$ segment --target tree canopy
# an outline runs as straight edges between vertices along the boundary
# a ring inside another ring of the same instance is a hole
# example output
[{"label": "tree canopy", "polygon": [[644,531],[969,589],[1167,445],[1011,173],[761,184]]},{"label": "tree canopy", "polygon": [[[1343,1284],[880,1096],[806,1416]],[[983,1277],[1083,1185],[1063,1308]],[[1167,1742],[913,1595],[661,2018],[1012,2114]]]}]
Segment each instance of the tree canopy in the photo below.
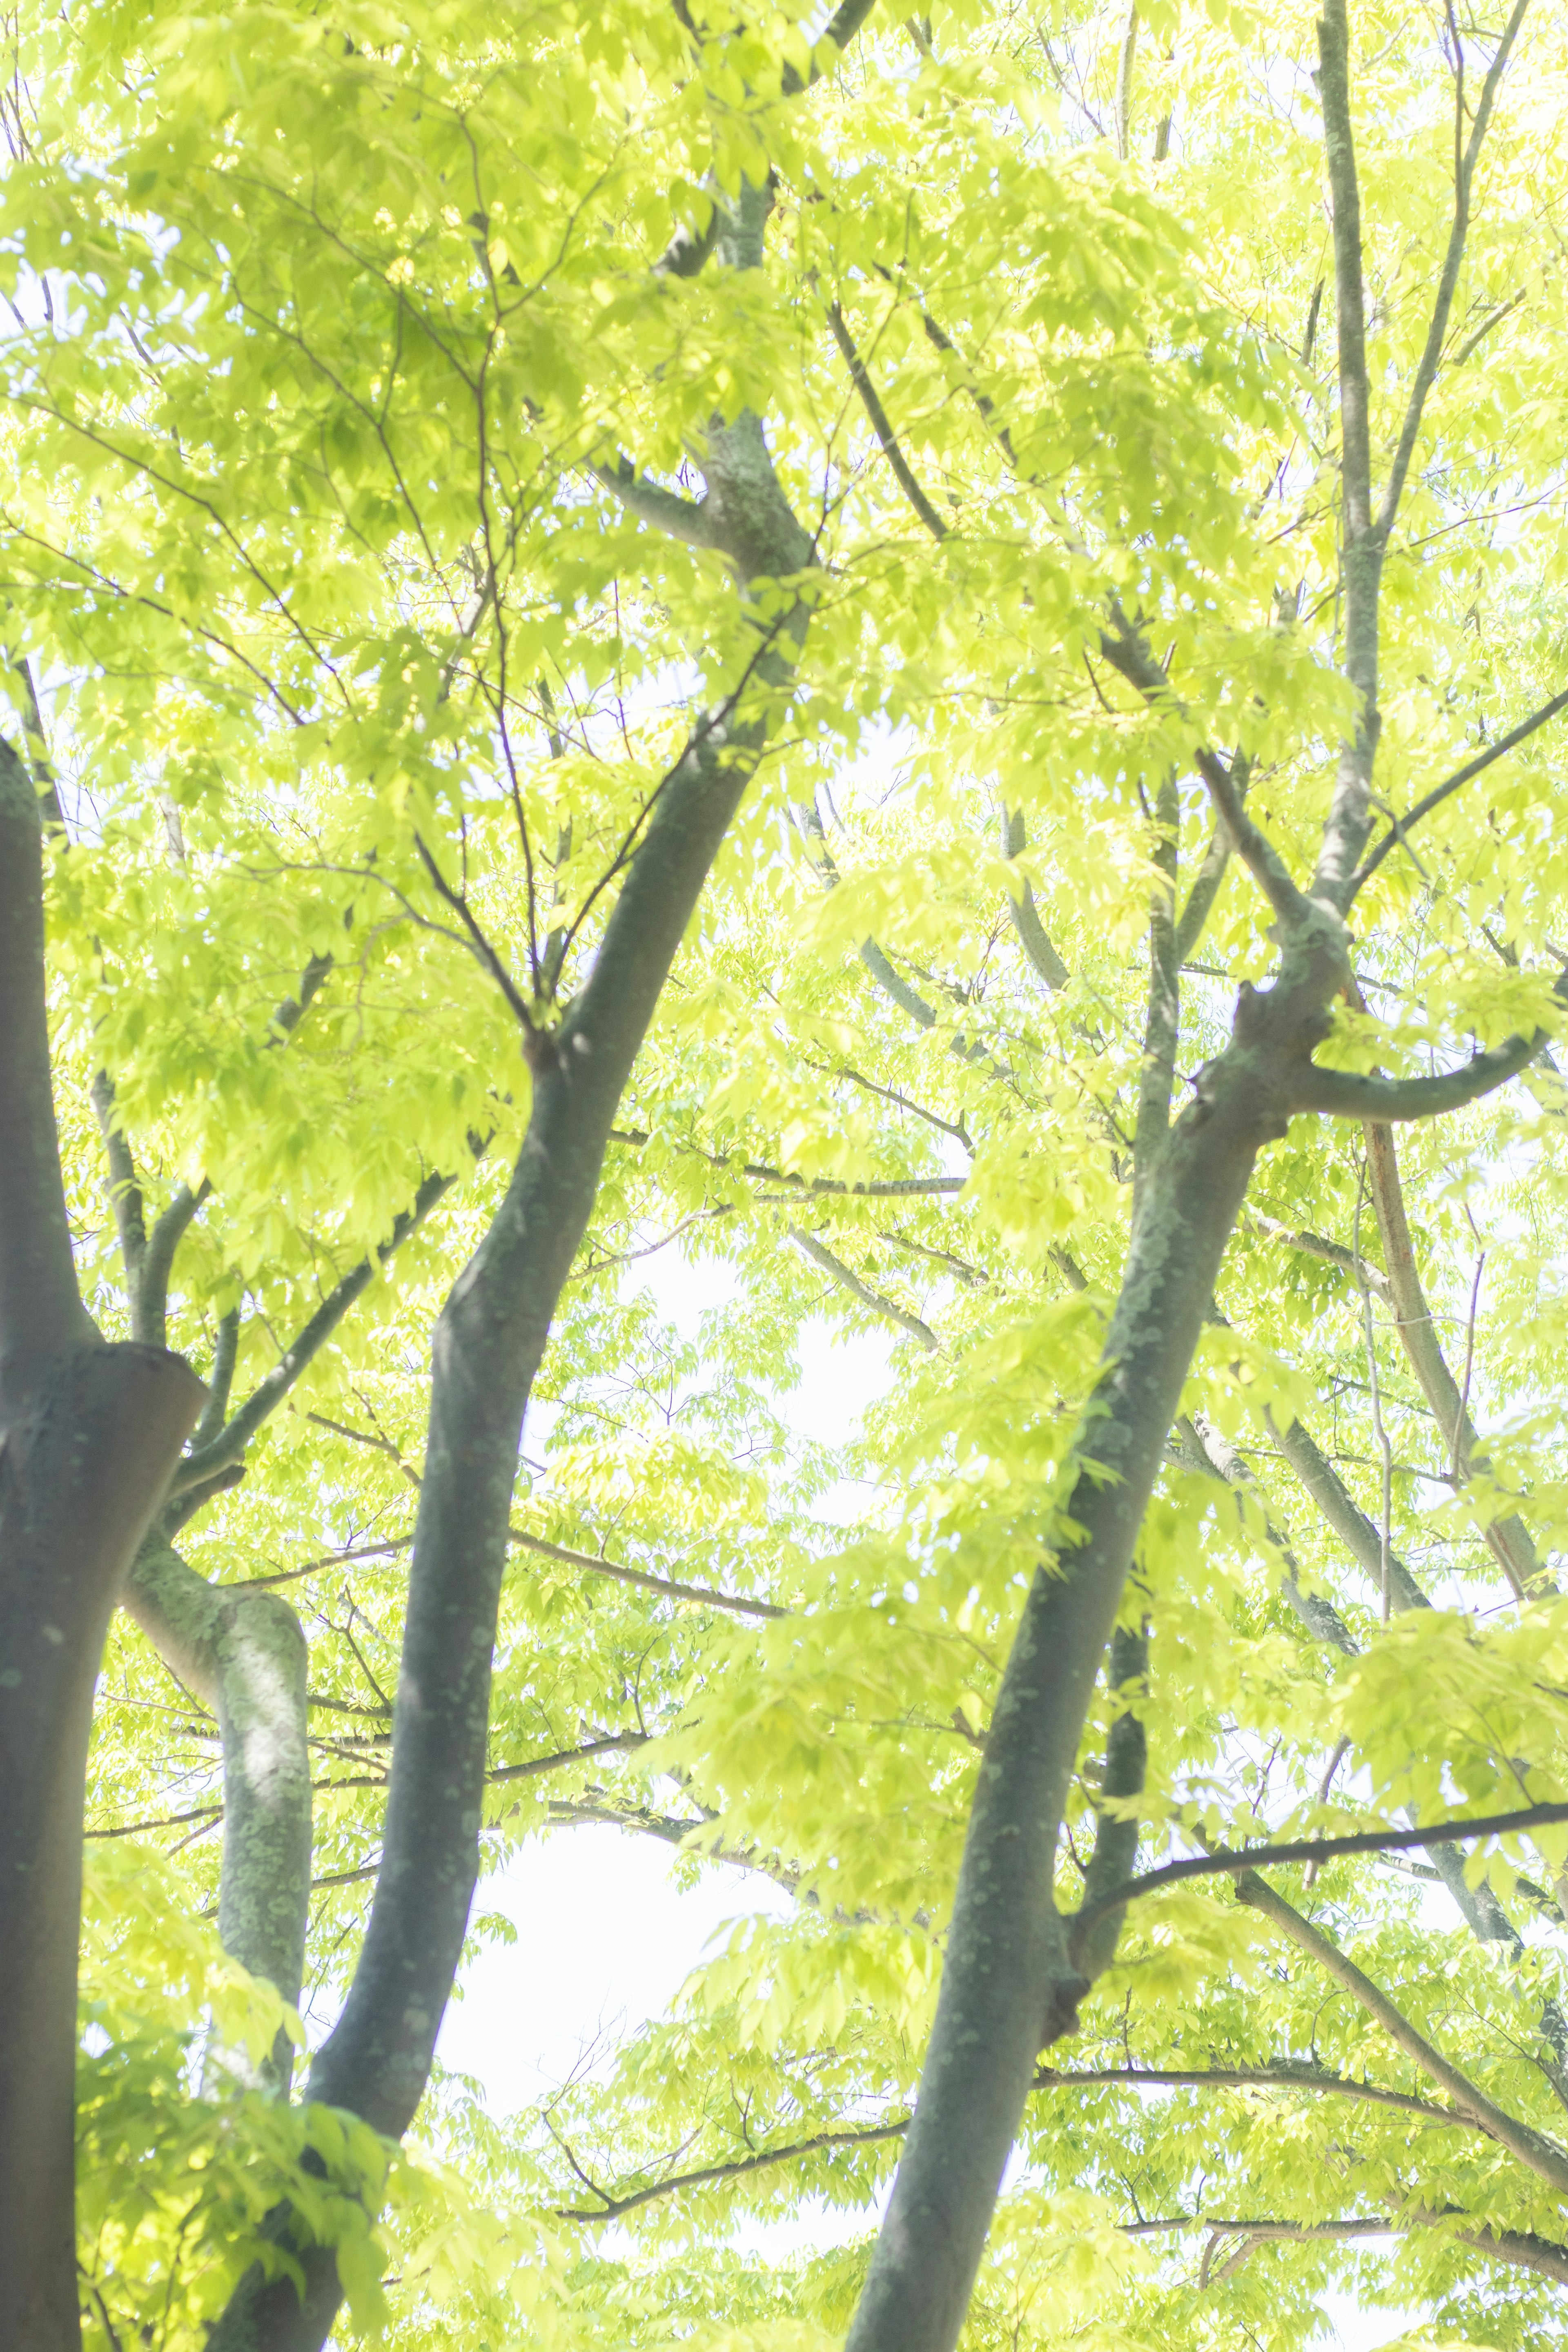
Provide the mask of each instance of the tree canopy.
[{"label": "tree canopy", "polygon": [[[1559,1059],[1568,976],[1568,17],[1553,0],[1481,24],[1449,6],[949,4],[921,16],[668,0],[79,5],[8,20],[0,915],[0,2336],[33,2352],[312,2352],[340,2345],[971,2352],[1294,2352],[1332,2284],[1430,2315],[1433,2345],[1555,2343],[1568,2276],[1568,1100]],[[504,1932],[482,1884],[521,1843],[589,1822],[664,1843],[682,1874],[763,1874],[789,1903],[739,1927],[670,2009],[534,2111],[502,2118],[433,2056],[462,1955]],[[883,1333],[889,1381],[837,1446],[803,1440],[787,1406],[806,1333]],[[669,1326],[647,1274],[654,1257],[722,1276],[697,1339]],[[769,2255],[758,2228],[826,2203],[860,2222],[836,2252]]]}]

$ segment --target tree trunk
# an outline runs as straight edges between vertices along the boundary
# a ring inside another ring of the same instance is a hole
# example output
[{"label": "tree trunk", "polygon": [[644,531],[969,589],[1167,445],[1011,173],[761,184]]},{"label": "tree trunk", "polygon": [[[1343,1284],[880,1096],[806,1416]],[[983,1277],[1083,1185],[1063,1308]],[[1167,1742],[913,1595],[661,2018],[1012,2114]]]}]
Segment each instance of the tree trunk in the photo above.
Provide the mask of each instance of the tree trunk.
[{"label": "tree trunk", "polygon": [[80,1303],[72,1263],[50,1088],[43,954],[41,828],[35,790],[10,748],[0,742],[0,2343],[24,2352],[68,2352],[79,2343],[74,2231],[73,2110],[84,1784],[93,1690],[110,1610],[205,1392],[187,1364],[159,1348],[103,1344]]}]

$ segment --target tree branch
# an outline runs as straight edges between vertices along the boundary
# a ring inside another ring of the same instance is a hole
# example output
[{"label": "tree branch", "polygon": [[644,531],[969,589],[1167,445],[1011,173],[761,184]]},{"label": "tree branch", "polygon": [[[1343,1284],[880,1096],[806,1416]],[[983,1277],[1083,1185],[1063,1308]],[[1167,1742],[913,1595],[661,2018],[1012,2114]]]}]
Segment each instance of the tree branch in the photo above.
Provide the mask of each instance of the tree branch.
[{"label": "tree branch", "polygon": [[1349,1855],[1395,1852],[1480,1837],[1499,1836],[1568,1821],[1568,1802],[1552,1802],[1500,1814],[1458,1819],[1402,1830],[1389,1828],[1328,1838],[1305,1839],[1238,1849],[1216,1849],[1212,1854],[1184,1858],[1127,1881],[1080,1909],[1074,1920],[1075,1932],[1083,1936],[1110,1907],[1195,1878],[1291,1863],[1324,1862]]},{"label": "tree branch", "polygon": [[[1007,894],[1008,911],[1026,958],[1048,992],[1056,992],[1067,985],[1071,975],[1040,921],[1028,877],[1019,875],[1016,895],[1010,885]],[[1019,857],[1026,845],[1025,818],[1021,809],[1009,810],[1004,802],[1000,806],[1003,856],[1011,861]]]},{"label": "tree branch", "polygon": [[1388,833],[1377,843],[1351,878],[1346,903],[1347,907],[1396,844],[1402,845],[1408,831],[1438,805],[1568,707],[1568,689],[1565,689],[1421,798],[1404,816],[1394,821]]},{"label": "tree branch", "polygon": [[1349,35],[1345,0],[1325,0],[1318,26],[1324,137],[1332,218],[1342,454],[1342,565],[1344,586],[1344,672],[1360,699],[1353,733],[1341,741],[1335,782],[1313,887],[1342,912],[1371,823],[1371,783],[1380,722],[1378,708],[1379,597],[1386,531],[1373,522],[1372,510],[1369,383],[1366,362],[1362,222],[1349,85]]},{"label": "tree branch", "polygon": [[686,2190],[744,2178],[824,2150],[877,2144],[902,2137],[908,2130],[908,2117],[885,2125],[825,2132],[805,2140],[647,2185],[623,2197],[607,2198],[600,2210],[555,2209],[554,2219],[582,2222],[608,2222],[660,2198]]},{"label": "tree branch", "polygon": [[788,1237],[797,1249],[863,1305],[909,1332],[931,1351],[940,1350],[941,1341],[921,1318],[902,1309],[861,1281],[847,1265],[816,1238],[797,1227],[789,1227]]},{"label": "tree branch", "polygon": [[837,299],[829,306],[827,313],[830,327],[879,444],[900,487],[916,515],[933,538],[940,543],[950,531],[929,500],[903,455],[888,415],[851,335]]},{"label": "tree branch", "polygon": [[[1366,1127],[1367,1169],[1399,1337],[1450,1454],[1456,1477],[1465,1482],[1490,1468],[1445,1356],[1420,1277],[1406,1214],[1394,1137],[1388,1127],[1372,1122]],[[1523,1599],[1539,1570],[1534,1547],[1521,1517],[1512,1514],[1506,1522],[1493,1522],[1487,1530],[1489,1543],[1519,1598]]]},{"label": "tree branch", "polygon": [[[1273,844],[1247,814],[1243,798],[1246,774],[1232,772],[1210,750],[1200,746],[1192,751],[1193,763],[1205,782],[1232,845],[1248,866],[1283,925],[1299,929],[1312,911]],[[1113,615],[1115,630],[1100,634],[1101,655],[1151,707],[1184,716],[1183,706],[1132,623],[1119,613]]]},{"label": "tree branch", "polygon": [[[176,1496],[188,1495],[210,1484],[216,1474],[237,1462],[253,1435],[289,1391],[370,1283],[377,1268],[385,1265],[398,1247],[412,1234],[457,1180],[453,1175],[432,1173],[420,1185],[409,1210],[398,1214],[390,1237],[339,1283],[220,1433],[183,1460],[171,1492]],[[484,1145],[472,1138],[477,1160]]]},{"label": "tree branch", "polygon": [[1396,516],[1428,394],[1438,368],[1468,235],[1471,189],[1476,163],[1489,126],[1499,85],[1530,1],[1517,0],[1486,76],[1464,153],[1457,162],[1453,223],[1423,353],[1414,380],[1378,521],[1379,533],[1386,540]]},{"label": "tree branch", "polygon": [[[1527,1036],[1515,1035],[1500,1047],[1474,1053],[1469,1063],[1458,1069],[1426,1077],[1392,1080],[1324,1069],[1309,1061],[1300,1062],[1287,1082],[1291,1112],[1345,1117],[1384,1125],[1438,1117],[1480,1099],[1521,1073],[1550,1042],[1552,1033],[1543,1028]],[[1568,1002],[1568,973],[1565,970],[1553,987],[1558,1003]]]},{"label": "tree branch", "polygon": [[[1388,2216],[1355,2218],[1313,2224],[1270,2220],[1236,2220],[1199,2215],[1122,2225],[1124,2234],[1140,2235],[1195,2229],[1267,2242],[1330,2242],[1407,2233],[1460,2218],[1463,2209],[1450,2208],[1395,2219]],[[1455,2231],[1456,2241],[1484,2255],[1568,2283],[1568,2248],[1534,2235],[1486,2227],[1471,2231]]]},{"label": "tree branch", "polygon": [[78,1294],[59,1160],[52,1088],[45,985],[41,818],[34,784],[10,743],[0,738],[0,1132],[7,1139],[0,1159],[0,1416],[5,1415],[40,1361],[92,1342],[97,1335]]},{"label": "tree branch", "polygon": [[587,470],[617,498],[629,513],[682,544],[700,550],[710,550],[715,543],[703,502],[692,501],[666,489],[639,473],[623,456],[611,466],[593,462]]},{"label": "tree branch", "polygon": [[[1250,1869],[1242,1871],[1237,1882],[1237,1901],[1263,1912],[1352,1996],[1416,2064],[1453,2099],[1459,2111],[1562,2196],[1568,2191],[1568,2156],[1548,2138],[1508,2114],[1422,2037],[1393,2002],[1324,1933],[1310,1923]],[[1433,1843],[1433,1832],[1414,1834],[1410,1842]],[[1568,1807],[1562,1807],[1558,1818],[1568,1819]]]},{"label": "tree branch", "polygon": [[686,1584],[557,1545],[513,1525],[509,1531],[509,1541],[515,1546],[688,1605],[719,1609],[739,1614],[771,1619],[784,1618],[792,1612],[770,1601],[726,1593],[710,1588]]}]

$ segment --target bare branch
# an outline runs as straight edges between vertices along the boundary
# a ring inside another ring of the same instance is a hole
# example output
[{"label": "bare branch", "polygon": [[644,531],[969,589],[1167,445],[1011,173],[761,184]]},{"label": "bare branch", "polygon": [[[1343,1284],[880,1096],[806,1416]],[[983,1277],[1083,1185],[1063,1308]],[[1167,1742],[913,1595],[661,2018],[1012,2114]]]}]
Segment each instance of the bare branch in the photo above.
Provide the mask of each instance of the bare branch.
[{"label": "bare branch", "polygon": [[1385,540],[1392,528],[1405,483],[1428,393],[1437,373],[1468,235],[1471,190],[1476,164],[1489,125],[1499,85],[1525,15],[1530,0],[1516,0],[1487,73],[1463,155],[1457,157],[1454,217],[1424,350],[1414,378],[1400,436],[1378,520],[1378,530]]},{"label": "bare branch", "polygon": [[949,529],[931,505],[903,455],[888,415],[848,329],[837,299],[830,303],[827,313],[830,327],[873,428],[898,482],[917,516],[932,537],[939,542],[949,535]]},{"label": "bare branch", "polygon": [[520,1548],[689,1605],[724,1610],[737,1614],[773,1619],[786,1617],[791,1612],[775,1603],[668,1580],[606,1559],[560,1546],[513,1525],[509,1531],[509,1540]]},{"label": "bare branch", "polygon": [[1440,803],[1568,707],[1568,689],[1565,689],[1421,798],[1403,817],[1395,820],[1387,834],[1378,842],[1352,877],[1347,906],[1397,843],[1402,845],[1406,833]]},{"label": "bare branch", "polygon": [[1381,1829],[1335,1837],[1300,1840],[1238,1849],[1216,1849],[1212,1854],[1181,1859],[1130,1880],[1079,1910],[1074,1922],[1080,1936],[1110,1907],[1191,1879],[1291,1863],[1325,1862],[1350,1855],[1375,1853],[1521,1832],[1532,1828],[1568,1821],[1568,1803],[1555,1801],[1505,1813],[1451,1820],[1411,1829]]},{"label": "bare branch", "polygon": [[844,1262],[814,1236],[796,1227],[789,1228],[789,1238],[798,1250],[865,1306],[906,1330],[930,1350],[940,1350],[941,1341],[920,1317],[909,1313],[862,1282]]}]

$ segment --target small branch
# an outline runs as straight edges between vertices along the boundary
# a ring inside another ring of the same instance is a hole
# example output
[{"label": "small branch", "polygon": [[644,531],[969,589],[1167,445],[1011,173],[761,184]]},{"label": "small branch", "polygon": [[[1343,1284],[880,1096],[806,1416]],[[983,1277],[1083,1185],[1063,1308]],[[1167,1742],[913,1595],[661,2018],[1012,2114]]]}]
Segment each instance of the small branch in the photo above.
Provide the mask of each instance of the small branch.
[{"label": "small branch", "polygon": [[931,536],[940,542],[949,535],[949,529],[934,509],[905,458],[886,412],[854,341],[837,299],[829,306],[827,315],[832,332],[880,445],[897,479],[913,510]]},{"label": "small branch", "polygon": [[1299,1840],[1243,1849],[1218,1849],[1213,1854],[1182,1859],[1131,1879],[1075,1915],[1075,1931],[1081,1936],[1112,1907],[1191,1879],[1291,1863],[1323,1862],[1356,1854],[1369,1854],[1521,1832],[1531,1828],[1568,1822],[1568,1802],[1552,1802],[1505,1813],[1455,1820],[1410,1829],[1382,1829],[1336,1837]]},{"label": "small branch", "polygon": [[253,1435],[296,1381],[371,1281],[377,1266],[384,1266],[456,1181],[455,1176],[436,1173],[425,1179],[411,1207],[395,1220],[391,1236],[337,1286],[247,1399],[216,1438],[184,1458],[170,1492],[176,1496],[206,1485],[215,1474],[234,1465]]},{"label": "small branch", "polygon": [[[1460,2111],[1561,2196],[1568,2189],[1568,2156],[1554,2143],[1500,2107],[1421,2035],[1387,1996],[1322,1931],[1309,1922],[1253,1871],[1245,1869],[1237,1878],[1237,1901],[1261,1911],[1340,1984],[1418,2066],[1453,2099]],[[1422,1841],[1429,1846],[1436,1841],[1430,1831]]]},{"label": "small branch", "polygon": [[[1273,845],[1246,812],[1243,797],[1245,772],[1234,772],[1208,749],[1200,746],[1192,752],[1193,762],[1205,783],[1233,845],[1253,874],[1282,923],[1297,929],[1310,917],[1310,908]],[[1100,648],[1105,658],[1152,709],[1184,713],[1164,673],[1131,624],[1120,614],[1114,615],[1116,634],[1101,633]]]},{"label": "small branch", "polygon": [[1440,803],[1551,720],[1568,707],[1568,689],[1565,689],[1421,798],[1403,817],[1394,821],[1388,833],[1378,842],[1352,877],[1348,898],[1352,898],[1405,834]]},{"label": "small branch", "polygon": [[565,1750],[506,1766],[486,1768],[486,1784],[506,1783],[540,1776],[564,1766],[591,1759],[603,1755],[630,1750],[647,1743],[649,1735],[633,1729]]},{"label": "small branch", "polygon": [[908,2117],[885,2125],[826,2132],[779,2148],[761,2152],[738,2160],[669,2178],[617,2199],[606,2197],[603,2210],[557,2209],[552,2218],[582,2222],[607,2222],[662,2197],[743,2178],[810,2155],[835,2148],[874,2145],[902,2137],[908,2131]]},{"label": "small branch", "polygon": [[[1378,520],[1378,529],[1384,540],[1392,529],[1409,469],[1426,399],[1437,372],[1467,239],[1474,170],[1489,122],[1499,84],[1525,16],[1530,0],[1517,0],[1483,83],[1468,142],[1457,160],[1453,224],[1424,349],[1413,383],[1401,433]],[[1456,100],[1457,110],[1462,104],[1462,84]],[[1456,125],[1457,147],[1462,111]],[[1456,68],[1462,74],[1462,50]]]},{"label": "small branch", "polygon": [[1270,1239],[1328,1264],[1357,1279],[1363,1279],[1376,1296],[1387,1302],[1390,1293],[1385,1277],[1373,1266],[1358,1266],[1354,1254],[1345,1246],[1311,1232],[1293,1231],[1259,1212],[1253,1212],[1248,1222]]},{"label": "small branch", "polygon": [[207,1401],[191,1440],[192,1450],[198,1451],[209,1444],[221,1433],[227,1412],[237,1359],[241,1318],[238,1307],[227,1310],[219,1319],[215,1345],[213,1368],[208,1379]]},{"label": "small branch", "polygon": [[109,1175],[108,1192],[118,1234],[133,1337],[140,1341],[145,1337],[140,1327],[140,1307],[147,1244],[143,1200],[131,1148],[116,1115],[115,1088],[106,1071],[100,1069],[93,1076],[89,1090],[107,1156]]},{"label": "small branch", "polygon": [[1280,2062],[1271,2066],[1175,2070],[1139,2067],[1057,2070],[1043,2067],[1036,2078],[1037,2088],[1053,2088],[1121,2084],[1193,2088],[1273,2088],[1313,2091],[1376,2105],[1460,2129],[1479,2130],[1470,2118],[1428,2101],[1358,2079],[1327,2074],[1306,2064]]},{"label": "small branch", "polygon": [[509,1540],[515,1546],[686,1604],[724,1610],[737,1614],[773,1619],[781,1619],[792,1613],[778,1604],[666,1579],[606,1559],[563,1547],[513,1526],[509,1529]]},{"label": "small branch", "polygon": [[1362,541],[1372,528],[1369,391],[1365,350],[1363,261],[1359,187],[1349,95],[1349,36],[1345,0],[1326,0],[1318,28],[1325,150],[1331,202],[1339,357],[1338,364],[1345,535],[1347,545]]},{"label": "small branch", "polygon": [[[832,1179],[807,1180],[770,1164],[742,1162],[735,1171],[749,1179],[779,1183],[795,1188],[800,1197],[896,1198],[959,1194],[970,1180],[960,1176],[900,1179],[857,1184]],[[608,1140],[639,1150],[651,1140],[646,1132],[613,1129]],[[735,1164],[722,1157],[703,1151],[700,1146],[688,1143],[684,1148],[691,1150],[721,1171],[730,1172]]]},{"label": "small branch", "polygon": [[[1056,992],[1066,986],[1071,975],[1040,921],[1030,884],[1026,876],[1018,876],[1016,896],[1010,886],[1006,896],[1009,914],[1026,958],[1048,992]],[[1000,811],[1003,855],[1010,861],[1017,859],[1026,845],[1023,811],[1008,809],[1004,802]]]},{"label": "small branch", "polygon": [[[1193,2230],[1271,2242],[1307,2242],[1403,2234],[1462,2217],[1462,2208],[1449,2208],[1395,2219],[1386,2215],[1308,2224],[1268,2220],[1234,2220],[1198,2215],[1121,2225],[1124,2235],[1135,2236]],[[1458,2242],[1484,2255],[1568,2283],[1568,2247],[1526,2233],[1487,2227],[1453,2232]]]},{"label": "small branch", "polygon": [[906,1330],[930,1350],[940,1351],[941,1341],[921,1318],[904,1310],[861,1281],[850,1268],[814,1236],[796,1227],[790,1227],[788,1237],[799,1251],[866,1307]]},{"label": "small branch", "polygon": [[179,1243],[211,1192],[211,1183],[205,1176],[196,1189],[182,1184],[155,1223],[147,1242],[138,1309],[142,1336],[156,1346],[165,1344],[168,1290],[174,1255]]}]

